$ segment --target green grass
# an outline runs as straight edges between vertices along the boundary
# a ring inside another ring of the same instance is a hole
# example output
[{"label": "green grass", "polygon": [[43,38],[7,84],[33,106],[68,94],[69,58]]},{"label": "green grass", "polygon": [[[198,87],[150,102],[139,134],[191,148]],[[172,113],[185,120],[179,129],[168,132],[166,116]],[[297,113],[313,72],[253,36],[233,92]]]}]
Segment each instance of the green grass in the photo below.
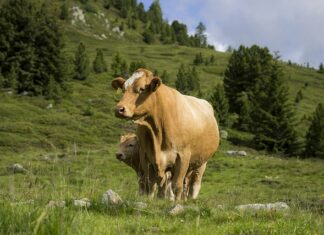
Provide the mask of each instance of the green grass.
[{"label": "green grass", "polygon": [[[109,87],[113,77],[110,71],[99,75],[91,74],[87,81],[68,81],[73,91],[59,103],[40,97],[23,96],[0,91],[0,234],[192,234],[322,234],[324,230],[324,162],[316,159],[303,160],[266,154],[239,145],[249,146],[252,134],[229,130],[229,142],[223,141],[220,149],[208,164],[198,200],[185,202],[190,208],[183,214],[173,218],[167,212],[174,204],[164,200],[152,200],[137,196],[137,182],[135,173],[129,168],[116,160],[114,155],[121,134],[134,130],[133,122],[116,119],[112,110],[116,102],[117,94]],[[196,54],[200,52],[206,57],[215,56],[215,64],[198,66],[203,97],[207,98],[213,87],[222,81],[230,54],[217,52],[207,49],[191,48],[174,45],[147,45],[141,42],[140,33],[127,29],[125,38],[117,38],[115,34],[105,40],[97,40],[94,35],[104,33],[108,36],[109,31],[102,26],[101,20],[93,13],[87,13],[87,18],[92,27],[72,26],[68,23],[64,23],[66,34],[66,55],[72,58],[79,42],[85,42],[91,63],[95,56],[96,48],[102,48],[109,67],[115,53],[119,52],[128,62],[143,60],[150,70],[167,70],[171,77],[171,86],[174,86],[177,71],[181,64],[191,64]],[[311,114],[318,103],[324,100],[324,76],[311,69],[283,64],[292,102],[298,90],[303,89],[304,99],[295,106],[297,114],[299,135],[303,139],[309,123],[303,117]],[[286,202],[291,208],[288,213],[274,212],[242,213],[235,210],[235,206],[247,203],[265,203],[277,201]],[[108,208],[100,203],[102,194],[110,188],[119,193],[125,202],[121,207]],[[244,158],[227,157],[224,152],[229,149],[245,149],[250,156]],[[92,206],[86,210],[73,207],[73,200],[86,197],[91,200]],[[100,8],[101,1],[92,2],[94,8],[107,14],[112,26],[117,15],[115,11],[110,11]],[[12,174],[6,168],[15,163],[20,163],[29,171],[25,174]],[[66,208],[47,209],[46,205],[51,200],[65,200],[67,204]],[[144,201],[148,203],[148,208],[141,211],[134,209],[131,204],[136,201]],[[54,104],[52,109],[46,108],[50,103]],[[44,156],[49,156],[50,160],[44,162]],[[54,3],[53,8],[58,8],[60,4]],[[120,19],[118,25],[124,20]]]},{"label": "green grass", "polygon": [[[321,234],[324,229],[324,186],[322,182],[324,177],[324,166],[320,160],[306,160],[290,159],[261,155],[251,149],[246,149],[250,156],[243,158],[226,156],[224,153],[227,149],[236,147],[227,142],[223,142],[219,151],[209,162],[203,181],[201,193],[198,200],[184,202],[190,208],[179,216],[173,217],[167,213],[174,203],[163,200],[151,200],[137,195],[137,183],[135,173],[129,168],[115,159],[113,154],[116,148],[114,144],[105,154],[92,150],[68,154],[59,157],[54,153],[50,156],[50,160],[44,161],[44,154],[15,154],[2,156],[0,174],[0,233],[7,234],[27,234],[35,232],[39,234],[159,234],[207,234],[211,231],[215,234]],[[278,201],[286,202],[290,207],[289,212],[259,212],[253,213],[237,211],[234,207],[241,204],[254,203],[268,203]],[[101,195],[110,188],[117,192],[124,199],[124,204],[116,207],[107,207],[101,204]],[[16,162],[21,163],[29,171],[25,174],[12,174],[4,168]],[[74,208],[73,199],[78,199],[88,197],[93,205],[87,209]],[[65,208],[46,209],[47,203],[51,200],[64,200],[68,203]],[[141,210],[134,209],[131,202],[144,201],[148,203],[148,208]],[[223,208],[217,206],[222,204]]]}]

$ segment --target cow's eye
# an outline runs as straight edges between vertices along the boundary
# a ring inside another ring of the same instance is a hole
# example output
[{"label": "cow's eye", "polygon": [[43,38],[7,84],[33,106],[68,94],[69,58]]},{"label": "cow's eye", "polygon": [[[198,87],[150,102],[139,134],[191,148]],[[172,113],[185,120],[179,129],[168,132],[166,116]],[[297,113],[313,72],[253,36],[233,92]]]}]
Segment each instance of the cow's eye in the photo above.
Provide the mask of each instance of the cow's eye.
[{"label": "cow's eye", "polygon": [[138,92],[139,90],[139,93],[142,93],[146,90],[143,88],[139,88]]},{"label": "cow's eye", "polygon": [[133,147],[135,145],[133,144],[128,144],[127,147]]}]

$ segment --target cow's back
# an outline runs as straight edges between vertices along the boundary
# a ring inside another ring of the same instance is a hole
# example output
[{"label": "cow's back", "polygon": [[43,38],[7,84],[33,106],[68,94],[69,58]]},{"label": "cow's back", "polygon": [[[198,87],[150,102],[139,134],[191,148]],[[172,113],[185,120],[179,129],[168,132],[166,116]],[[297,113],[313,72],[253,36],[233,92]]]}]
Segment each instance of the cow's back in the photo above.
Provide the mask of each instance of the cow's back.
[{"label": "cow's back", "polygon": [[162,125],[163,138],[168,139],[162,141],[169,141],[172,149],[177,152],[180,152],[184,150],[190,151],[191,155],[190,161],[192,164],[197,163],[198,166],[209,158],[217,150],[219,143],[219,132],[217,123],[214,114],[212,106],[205,100],[196,98],[195,97],[183,95],[174,89],[168,87],[164,87],[163,96],[168,98],[165,99],[161,98],[163,102],[173,101],[168,104],[159,104],[169,115],[163,115]]}]

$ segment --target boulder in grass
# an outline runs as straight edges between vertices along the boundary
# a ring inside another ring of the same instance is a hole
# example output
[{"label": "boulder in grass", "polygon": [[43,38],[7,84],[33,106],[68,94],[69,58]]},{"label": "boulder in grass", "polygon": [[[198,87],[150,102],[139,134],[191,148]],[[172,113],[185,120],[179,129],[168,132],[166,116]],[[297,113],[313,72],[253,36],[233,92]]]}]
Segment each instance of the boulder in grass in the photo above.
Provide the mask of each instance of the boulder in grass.
[{"label": "boulder in grass", "polygon": [[47,205],[48,208],[58,208],[56,207],[60,208],[64,208],[66,206],[66,202],[64,201],[59,201],[51,200]]},{"label": "boulder in grass", "polygon": [[178,215],[184,212],[185,211],[185,207],[180,204],[178,204],[174,206],[169,212],[169,214],[174,216],[177,215]]},{"label": "boulder in grass", "polygon": [[226,151],[226,154],[232,156],[236,155],[237,153],[237,151],[233,150],[230,150]]},{"label": "boulder in grass", "polygon": [[91,206],[91,203],[89,199],[87,198],[82,198],[84,199],[80,199],[74,200],[74,206],[81,208],[87,208]]},{"label": "boulder in grass", "polygon": [[13,164],[14,165],[8,167],[8,170],[15,174],[18,173],[25,173],[28,171],[20,164],[17,163]]},{"label": "boulder in grass", "polygon": [[247,154],[246,151],[240,150],[242,151],[238,151],[237,154],[238,155],[243,157],[248,155]]},{"label": "boulder in grass", "polygon": [[250,204],[242,205],[235,207],[237,210],[244,211],[281,211],[286,211],[290,209],[290,208],[286,203],[282,202],[274,202],[276,203],[258,204]]},{"label": "boulder in grass", "polygon": [[134,202],[133,205],[135,209],[143,209],[147,208],[147,203],[141,202]]},{"label": "boulder in grass", "polygon": [[102,199],[102,204],[109,205],[118,205],[122,203],[123,202],[121,198],[117,193],[110,189],[108,190],[103,194]]}]

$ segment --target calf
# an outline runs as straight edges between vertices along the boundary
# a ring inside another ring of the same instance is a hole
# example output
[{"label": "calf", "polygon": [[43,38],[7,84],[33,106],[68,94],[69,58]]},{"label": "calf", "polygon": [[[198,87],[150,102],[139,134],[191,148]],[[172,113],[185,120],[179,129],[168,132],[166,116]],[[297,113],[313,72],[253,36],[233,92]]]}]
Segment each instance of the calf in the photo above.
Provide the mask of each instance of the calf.
[{"label": "calf", "polygon": [[[116,158],[124,163],[134,169],[138,177],[139,185],[139,192],[142,196],[144,193],[148,194],[149,190],[148,191],[149,186],[145,178],[140,162],[139,149],[139,145],[138,140],[136,135],[132,133],[128,133],[128,134],[121,136],[120,141],[119,149],[116,154]],[[171,172],[167,172],[167,180],[164,187],[162,187],[162,190],[159,190],[158,195],[159,197],[168,198],[171,200],[174,200],[174,195],[171,188]],[[156,190],[155,189],[151,191],[154,194]],[[154,175],[151,177],[155,177]]]}]

